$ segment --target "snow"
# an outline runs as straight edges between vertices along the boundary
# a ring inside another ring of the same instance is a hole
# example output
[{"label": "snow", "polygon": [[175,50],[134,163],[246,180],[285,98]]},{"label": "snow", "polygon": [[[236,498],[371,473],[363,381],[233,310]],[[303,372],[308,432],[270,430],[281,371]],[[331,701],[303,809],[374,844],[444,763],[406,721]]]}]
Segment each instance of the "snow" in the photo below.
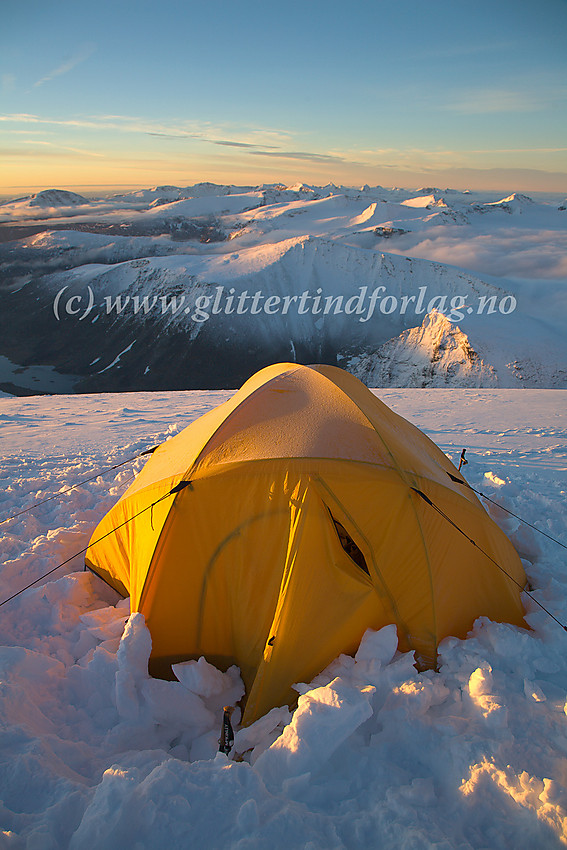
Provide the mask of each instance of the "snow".
[{"label": "snow", "polygon": [[134,341],[119,353],[114,359],[114,360],[101,370],[100,371],[101,374],[107,370],[113,367],[118,364],[122,356],[126,353],[131,350],[136,341]]},{"label": "snow", "polygon": [[[546,289],[547,298],[542,298],[540,285],[487,276],[481,278],[438,263],[363,249],[345,241],[317,236],[283,237],[286,229],[279,227],[276,238],[247,245],[246,239],[230,240],[231,252],[170,253],[123,261],[119,259],[127,247],[142,252],[149,241],[119,243],[120,236],[97,248],[91,233],[85,241],[93,261],[43,277],[42,291],[52,313],[67,320],[64,306],[72,294],[82,305],[76,320],[95,322],[99,316],[122,314],[131,322],[132,337],[137,333],[136,316],[148,315],[156,321],[156,337],[167,327],[182,329],[193,341],[201,332],[205,322],[221,339],[234,334],[265,340],[267,347],[275,341],[301,341],[319,339],[332,344],[345,358],[374,355],[386,361],[384,369],[379,363],[369,364],[364,373],[374,374],[379,383],[398,386],[398,365],[393,353],[399,347],[407,349],[405,361],[411,385],[422,385],[422,361],[431,362],[432,345],[424,344],[419,358],[410,360],[417,338],[422,336],[424,313],[439,308],[451,322],[459,320],[459,329],[485,366],[476,372],[469,385],[564,387],[567,379],[564,316],[565,287],[555,283]],[[129,368],[144,372],[138,357],[126,357],[131,348],[123,346],[107,354],[106,372],[123,360]],[[360,296],[361,309],[354,313],[345,306]],[[62,246],[68,235],[59,233],[49,244]],[[298,310],[303,293],[307,299],[306,310]],[[334,197],[315,203],[338,204]],[[101,264],[107,251],[114,261]],[[255,292],[261,300],[252,308]]]},{"label": "snow", "polygon": [[65,190],[57,189],[51,189],[38,192],[29,196],[11,201],[1,203],[0,206],[7,204],[11,205],[16,203],[22,209],[37,207],[48,209],[59,207],[79,206],[88,205],[89,201],[84,197],[76,193]]},{"label": "snow", "polygon": [[[176,665],[177,681],[152,680],[146,671],[151,639],[142,618],[94,575],[83,571],[81,555],[0,608],[0,709],[2,720],[0,847],[32,850],[158,848],[348,848],[493,850],[559,848],[567,844],[567,634],[524,594],[529,631],[480,619],[466,640],[444,640],[439,671],[416,672],[411,653],[398,653],[395,626],[366,633],[355,656],[341,656],[310,683],[297,683],[298,707],[279,706],[248,728],[239,728],[235,712],[235,746],[229,758],[217,752],[223,705],[235,704],[243,690],[237,669],[220,672],[204,658]],[[144,457],[110,469],[169,437],[232,393],[186,392],[0,398],[0,521],[54,494],[60,495],[2,524],[2,600],[85,547],[93,528],[144,464]],[[474,487],[566,545],[565,512],[567,457],[566,390],[441,389],[377,389],[380,398],[423,430],[457,462],[462,448],[467,447],[466,477]],[[567,616],[565,550],[489,502],[486,508],[512,539],[523,559],[536,598],[565,623]]]},{"label": "snow", "polygon": [[263,201],[263,196],[261,192],[249,192],[244,194],[212,195],[180,200],[150,208],[147,212],[141,213],[145,220],[167,217],[172,215],[188,217],[203,216],[216,216],[240,213],[260,205]]},{"label": "snow", "polygon": [[415,208],[427,208],[439,205],[445,206],[444,202],[440,198],[436,198],[435,194],[431,194],[427,195],[421,196],[415,198],[411,198],[401,202],[403,205]]},{"label": "snow", "polygon": [[[182,386],[222,385],[222,377],[196,375],[191,364],[209,359],[212,337],[229,342],[226,360],[217,364],[221,375],[229,374],[234,363],[250,357],[262,362],[282,358],[282,352],[323,352],[371,379],[391,385],[444,384],[447,374],[453,385],[566,388],[567,384],[566,308],[567,278],[567,219],[559,197],[481,194],[425,186],[421,190],[361,187],[266,184],[254,187],[201,184],[186,187],[160,186],[110,198],[89,199],[57,188],[0,204],[4,238],[0,259],[13,312],[29,317],[47,362],[33,363],[18,324],[5,328],[4,356],[12,361],[2,389],[27,389],[31,380],[43,392],[53,391],[52,378],[45,371],[50,365],[66,374],[70,367],[66,346],[52,343],[63,331],[71,339],[84,319],[86,356],[63,390],[155,389]],[[473,351],[478,359],[471,370],[460,354],[437,363],[437,342],[431,338],[433,308],[459,324],[460,343],[449,328],[444,337],[453,350]],[[156,364],[167,361],[179,340],[187,341],[187,360],[178,366],[183,377],[168,385]],[[364,289],[368,311],[351,315],[327,307],[340,294],[346,302]],[[154,340],[152,364],[130,342],[151,336]],[[310,304],[305,314],[296,309],[304,292]],[[424,291],[424,309],[415,310],[417,293]],[[170,306],[173,296],[185,299],[177,311]],[[118,294],[126,308],[120,313],[113,305]],[[253,294],[261,292],[261,299],[252,310]],[[101,355],[101,369],[92,368],[92,361]],[[298,299],[284,311],[284,298]],[[60,292],[61,312],[52,309]],[[369,299],[377,289],[377,299],[370,311]],[[118,339],[118,314],[125,334]],[[19,370],[43,368],[33,376]],[[232,309],[242,296],[244,309]],[[196,310],[196,299],[210,307]],[[315,314],[315,297],[324,311]],[[455,300],[462,301],[462,309],[453,310]]]},{"label": "snow", "polygon": [[472,348],[466,335],[443,314],[434,309],[424,317],[421,327],[404,332],[396,339],[388,341],[374,353],[350,358],[342,365],[369,386],[381,386],[392,384],[400,387],[409,386],[475,386],[484,387],[497,385],[497,378],[493,369],[482,360]]}]

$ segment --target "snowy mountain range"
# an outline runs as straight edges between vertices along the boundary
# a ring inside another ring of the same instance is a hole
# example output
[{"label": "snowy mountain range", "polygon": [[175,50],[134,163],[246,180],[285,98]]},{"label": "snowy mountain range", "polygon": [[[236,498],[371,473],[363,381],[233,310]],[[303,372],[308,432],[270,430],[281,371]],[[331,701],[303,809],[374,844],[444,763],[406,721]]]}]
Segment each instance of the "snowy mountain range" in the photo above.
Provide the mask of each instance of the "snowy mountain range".
[{"label": "snowy mountain range", "polygon": [[567,281],[567,214],[560,198],[532,199],[518,193],[502,199],[428,187],[418,190],[295,185],[221,186],[208,183],[182,188],[167,186],[92,200],[72,192],[53,189],[0,204],[0,389],[13,394],[236,387],[257,369],[273,361],[326,362],[344,366],[373,386],[567,387],[566,285]]}]

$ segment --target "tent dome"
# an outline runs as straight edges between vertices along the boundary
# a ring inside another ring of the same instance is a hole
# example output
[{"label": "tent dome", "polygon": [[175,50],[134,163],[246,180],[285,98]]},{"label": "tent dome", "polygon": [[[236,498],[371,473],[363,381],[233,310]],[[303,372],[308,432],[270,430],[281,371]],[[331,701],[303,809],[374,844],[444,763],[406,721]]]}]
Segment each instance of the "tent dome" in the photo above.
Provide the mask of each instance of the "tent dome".
[{"label": "tent dome", "polygon": [[282,364],[269,366],[250,378],[230,400],[200,417],[154,452],[132,485],[94,530],[85,564],[122,594],[131,596],[131,610],[143,613],[152,637],[150,673],[171,677],[171,663],[203,656],[222,669],[238,664],[247,690],[244,723],[250,723],[274,706],[293,700],[292,684],[311,679],[341,652],[354,652],[365,630],[396,623],[401,650],[414,650],[421,665],[436,667],[438,642],[450,635],[464,638],[478,616],[525,626],[519,591],[526,579],[517,553],[444,453],[424,434],[377,399],[358,379],[337,367]]}]

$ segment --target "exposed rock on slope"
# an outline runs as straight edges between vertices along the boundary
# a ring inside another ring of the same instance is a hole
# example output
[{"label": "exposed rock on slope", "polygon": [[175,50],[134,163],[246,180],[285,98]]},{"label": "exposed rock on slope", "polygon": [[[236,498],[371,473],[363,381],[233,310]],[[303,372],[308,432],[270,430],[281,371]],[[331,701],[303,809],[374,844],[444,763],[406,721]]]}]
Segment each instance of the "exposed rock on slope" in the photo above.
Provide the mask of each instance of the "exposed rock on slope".
[{"label": "exposed rock on slope", "polygon": [[430,387],[458,386],[465,387],[492,387],[498,385],[497,375],[493,367],[485,362],[471,346],[467,335],[435,309],[426,315],[421,326],[406,330],[401,335],[386,342],[373,353],[348,358],[344,366],[369,386]]},{"label": "exposed rock on slope", "polygon": [[473,204],[472,209],[477,212],[484,213],[494,211],[504,212],[510,214],[521,214],[527,208],[534,205],[534,201],[530,197],[520,193],[513,193],[513,194],[496,202],[481,204]]},{"label": "exposed rock on slope", "polygon": [[51,364],[63,373],[81,376],[80,391],[119,391],[128,389],[199,388],[234,387],[266,363],[282,360],[335,363],[338,352],[374,350],[419,321],[432,297],[451,299],[465,293],[472,302],[482,296],[501,298],[506,292],[482,280],[442,265],[357,249],[325,239],[303,237],[223,254],[161,256],[112,263],[118,249],[101,247],[91,255],[94,262],[52,274],[41,274],[50,257],[42,257],[40,274],[27,281],[21,273],[7,299],[10,310],[0,316],[0,331],[9,360],[20,365]]},{"label": "exposed rock on slope", "polygon": [[[394,386],[497,385],[502,387],[567,386],[567,304],[565,292],[565,214],[553,203],[535,201],[518,194],[499,200],[428,187],[418,191],[382,188],[264,184],[258,187],[203,184],[188,187],[160,186],[109,198],[88,198],[56,188],[0,205],[0,350],[8,375],[0,379],[18,385],[19,371],[43,366],[72,378],[78,392],[236,387],[260,367],[276,360],[353,364],[371,383]],[[432,312],[436,308],[459,328]],[[51,382],[36,387],[50,393]]]}]

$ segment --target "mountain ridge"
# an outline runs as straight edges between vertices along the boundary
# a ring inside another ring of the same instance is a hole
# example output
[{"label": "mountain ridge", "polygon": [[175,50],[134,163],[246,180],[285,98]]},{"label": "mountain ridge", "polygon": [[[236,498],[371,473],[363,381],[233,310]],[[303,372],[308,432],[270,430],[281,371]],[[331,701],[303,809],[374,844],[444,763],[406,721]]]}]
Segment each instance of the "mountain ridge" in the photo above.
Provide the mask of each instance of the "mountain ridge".
[{"label": "mountain ridge", "polygon": [[[3,232],[32,230],[0,245],[2,314],[0,354],[23,370],[42,365],[74,377],[76,391],[96,391],[235,387],[259,367],[278,359],[349,364],[379,381],[402,381],[408,386],[467,380],[490,386],[567,386],[567,350],[561,286],[537,278],[533,284],[489,273],[480,261],[481,272],[446,260],[436,246],[449,238],[463,251],[479,244],[497,245],[500,265],[512,269],[520,248],[540,238],[557,239],[556,266],[561,269],[561,238],[567,222],[555,204],[534,201],[517,193],[496,201],[479,199],[472,194],[426,187],[422,190],[269,184],[258,187],[221,186],[206,183],[188,187],[165,186],[113,198],[85,199],[52,189],[40,194],[46,204],[60,202],[60,206],[30,207],[30,198],[2,205]],[[417,351],[434,352],[433,327],[442,334],[446,352],[429,373]],[[466,359],[449,363],[449,352],[464,358],[465,340],[484,365],[466,373]],[[511,232],[501,216],[503,207],[522,207]],[[513,233],[515,253],[504,253]],[[446,315],[447,326],[440,330],[438,313]],[[548,265],[539,263],[544,274],[556,274]]]}]

